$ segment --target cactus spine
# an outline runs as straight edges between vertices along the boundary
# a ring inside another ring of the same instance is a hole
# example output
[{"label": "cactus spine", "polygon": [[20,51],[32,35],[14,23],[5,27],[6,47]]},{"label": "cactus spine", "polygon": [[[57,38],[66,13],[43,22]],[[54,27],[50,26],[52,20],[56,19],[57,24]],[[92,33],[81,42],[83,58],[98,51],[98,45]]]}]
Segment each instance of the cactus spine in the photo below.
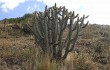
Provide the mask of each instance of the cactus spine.
[{"label": "cactus spine", "polygon": [[[57,7],[56,4],[52,7],[48,8],[47,7],[46,5],[45,10],[44,12],[36,12],[32,15],[34,16],[33,19],[33,26],[31,27],[28,26],[33,33],[35,37],[36,43],[38,43],[42,49],[45,53],[48,51],[50,52],[48,53],[52,53],[54,59],[60,60],[61,59],[65,59],[67,57],[68,53],[72,51],[74,48],[76,44],[77,40],[79,36],[79,32],[88,25],[89,22],[88,21],[85,25],[84,23],[84,19],[88,18],[89,17],[84,15],[83,17],[79,18],[79,14],[75,15],[74,10],[73,12],[69,12],[67,11],[69,10],[64,7]],[[67,25],[69,25],[67,34],[66,39],[63,39],[63,37],[64,33],[67,28]],[[65,47],[65,51],[63,55],[62,53],[62,49],[63,51]],[[72,34],[74,33],[74,38]]]}]

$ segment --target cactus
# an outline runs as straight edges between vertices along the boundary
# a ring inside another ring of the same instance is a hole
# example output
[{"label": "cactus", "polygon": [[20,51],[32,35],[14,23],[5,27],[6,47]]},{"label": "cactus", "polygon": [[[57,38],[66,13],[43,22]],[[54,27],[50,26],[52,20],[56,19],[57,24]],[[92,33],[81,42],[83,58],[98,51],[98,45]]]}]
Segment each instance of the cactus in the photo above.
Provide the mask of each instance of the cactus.
[{"label": "cactus", "polygon": [[[78,41],[79,33],[80,31],[87,26],[89,22],[88,21],[85,25],[84,23],[84,19],[88,18],[89,17],[84,15],[84,16],[80,18],[78,13],[76,16],[73,10],[73,12],[69,12],[67,11],[69,10],[64,7],[57,7],[56,4],[55,5],[49,8],[45,7],[45,11],[43,12],[34,12],[33,15],[33,20],[32,24],[33,23],[32,27],[28,26],[29,28],[32,32],[35,37],[35,40],[37,44],[39,44],[44,53],[48,53],[46,52],[52,53],[52,57],[55,59],[59,60],[64,59],[67,57],[68,53],[72,51],[76,45],[77,39]],[[63,39],[64,32],[67,28],[67,25],[69,24],[68,30],[67,34],[66,39]],[[64,54],[62,54],[62,51],[65,50]],[[74,38],[72,34],[74,33]]]}]

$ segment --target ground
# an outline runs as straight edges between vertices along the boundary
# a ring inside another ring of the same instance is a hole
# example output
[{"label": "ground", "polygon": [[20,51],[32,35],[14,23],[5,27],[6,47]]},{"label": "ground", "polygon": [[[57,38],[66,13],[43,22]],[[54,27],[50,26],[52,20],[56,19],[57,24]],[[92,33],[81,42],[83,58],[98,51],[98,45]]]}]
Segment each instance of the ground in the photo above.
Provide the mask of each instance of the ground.
[{"label": "ground", "polygon": [[[77,46],[79,50],[79,55],[78,53],[70,52],[67,58],[63,63],[61,62],[57,64],[56,62],[50,62],[49,60],[48,53],[46,56],[42,56],[42,53],[39,53],[39,50],[35,49],[32,48],[35,47],[39,48],[38,47],[38,45],[36,47],[35,43],[34,38],[32,35],[23,35],[19,30],[15,30],[11,31],[12,30],[6,31],[1,30],[0,33],[0,70],[34,70],[33,64],[36,64],[37,70],[110,70],[110,42],[109,44],[110,39],[110,35],[109,33],[110,27],[107,26],[107,28],[103,28],[103,26],[99,25],[90,25],[85,29],[83,30],[83,34],[80,39],[77,43]],[[2,30],[4,27],[3,23],[0,27]],[[8,29],[10,29],[9,27]],[[8,25],[7,26],[8,28]],[[35,52],[36,51],[38,52]],[[35,57],[36,56],[38,57]]]}]

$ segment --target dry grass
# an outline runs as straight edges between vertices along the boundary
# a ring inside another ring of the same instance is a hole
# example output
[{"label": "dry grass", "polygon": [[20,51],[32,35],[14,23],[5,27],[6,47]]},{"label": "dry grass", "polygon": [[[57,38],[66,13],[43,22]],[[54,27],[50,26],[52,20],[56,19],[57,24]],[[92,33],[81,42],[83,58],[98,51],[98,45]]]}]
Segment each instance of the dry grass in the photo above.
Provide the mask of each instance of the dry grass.
[{"label": "dry grass", "polygon": [[[9,36],[9,32],[6,32],[0,31],[0,70],[110,70],[110,47],[102,50],[104,51],[103,56],[105,56],[107,61],[107,64],[102,64],[96,61],[94,61],[92,60],[96,57],[93,57],[94,53],[94,51],[87,47],[81,45],[81,47],[78,47],[80,51],[80,52],[79,56],[77,53],[69,53],[69,54],[66,60],[65,60],[61,62],[57,62],[53,60],[51,63],[50,58],[50,57],[47,52],[46,56],[45,54],[44,56],[38,48],[34,48],[39,46],[35,46],[34,42],[34,38],[29,36],[28,37],[18,36],[20,35],[16,36],[18,35],[12,31],[12,35],[13,34],[16,34],[15,36]],[[97,38],[91,39],[81,39],[84,40],[86,42],[92,42],[90,41],[94,42],[98,39]],[[66,33],[65,31],[64,36],[65,38]],[[12,62],[12,64],[9,63]],[[2,26],[3,28],[3,25]],[[16,62],[18,63],[15,63]]]},{"label": "dry grass", "polygon": [[33,45],[34,43],[34,39],[31,37],[26,37],[28,38],[22,37],[17,37],[19,38],[13,37],[9,37],[11,38],[1,38],[0,41],[0,49],[2,46],[2,48],[15,47],[19,47],[17,46],[22,47],[27,46],[29,44]]},{"label": "dry grass", "polygon": [[[0,70],[110,70],[110,66],[109,68],[110,62],[108,64],[104,65],[101,64],[97,62],[94,62],[93,59],[92,52],[91,54],[86,52],[88,49],[87,49],[83,47],[79,47],[80,51],[81,50],[79,55],[76,53],[69,53],[69,54],[66,60],[62,62],[50,61],[50,57],[47,55],[49,54],[43,55],[40,50],[36,49],[33,48],[35,48],[34,43],[34,39],[31,37],[22,37],[14,38],[16,37],[12,37],[8,38],[1,38],[0,41],[0,68],[1,68]],[[6,60],[10,60],[12,59],[16,61],[18,60],[21,64],[22,65],[16,64],[13,63],[11,66]],[[109,48],[108,51],[106,53],[110,52],[109,51]],[[20,60],[22,61],[19,61]]]}]

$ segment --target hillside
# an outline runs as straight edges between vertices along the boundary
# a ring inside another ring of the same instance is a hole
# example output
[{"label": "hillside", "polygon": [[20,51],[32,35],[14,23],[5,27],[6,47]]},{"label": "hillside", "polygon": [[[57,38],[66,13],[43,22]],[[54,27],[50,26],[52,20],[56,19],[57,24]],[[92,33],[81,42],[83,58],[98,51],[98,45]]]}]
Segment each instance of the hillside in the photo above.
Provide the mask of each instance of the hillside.
[{"label": "hillside", "polygon": [[[27,14],[22,17],[18,18],[13,18],[5,20],[2,20],[0,23],[0,70],[31,70],[33,57],[32,54],[34,53],[32,49],[32,46],[35,46],[34,39],[34,38],[30,31],[27,30],[29,29],[22,29],[26,26],[23,26],[24,23],[27,23],[27,20],[29,20],[31,16],[31,14]],[[110,70],[110,35],[110,26],[108,25],[107,25],[89,24],[81,33],[79,41],[78,40],[77,45],[79,52],[79,53],[77,56],[73,51],[73,55],[71,52],[70,54],[69,58],[68,56],[67,59],[66,64],[64,66],[60,66],[62,67],[62,70],[69,68],[69,70],[104,70]],[[46,64],[46,60],[48,64],[49,63],[48,58],[46,58],[47,60],[44,59],[42,62],[37,61],[39,62],[38,68],[42,68],[42,64]],[[53,67],[55,70],[55,63],[49,64],[51,65],[46,67]],[[38,55],[38,60],[42,59],[39,57],[42,57]],[[52,70],[51,68],[50,70]],[[45,69],[45,66],[44,67]]]}]

